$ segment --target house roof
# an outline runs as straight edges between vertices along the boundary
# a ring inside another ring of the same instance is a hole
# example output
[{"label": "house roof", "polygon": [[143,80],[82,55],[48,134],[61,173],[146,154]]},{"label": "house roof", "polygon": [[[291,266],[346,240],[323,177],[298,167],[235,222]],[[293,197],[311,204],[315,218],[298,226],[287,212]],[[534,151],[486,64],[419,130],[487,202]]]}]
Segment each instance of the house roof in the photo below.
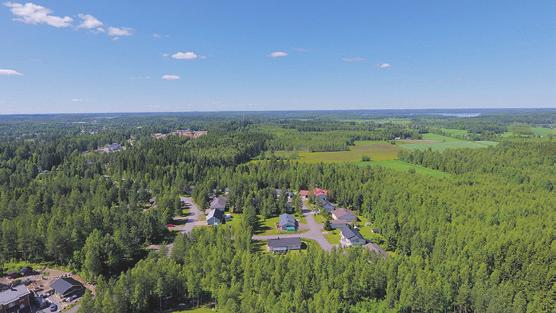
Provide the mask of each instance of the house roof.
[{"label": "house roof", "polygon": [[342,227],[341,233],[343,237],[349,240],[358,239],[364,239],[358,231],[347,226],[346,225],[343,229]]},{"label": "house roof", "polygon": [[328,194],[328,190],[319,188],[314,188],[313,194],[316,196],[320,196],[322,195],[326,196]]},{"label": "house roof", "polygon": [[300,237],[289,237],[285,238],[270,239],[267,243],[270,250],[285,250],[300,249],[301,247],[301,242]]},{"label": "house roof", "polygon": [[76,287],[84,287],[81,283],[74,279],[70,277],[62,277],[53,282],[50,286],[54,289],[56,293],[63,295],[67,293],[71,288]]},{"label": "house roof", "polygon": [[223,220],[224,218],[224,212],[218,209],[211,209],[208,214],[207,217],[207,219],[209,219],[213,217],[218,218],[216,219]]},{"label": "house roof", "polygon": [[305,197],[309,195],[309,190],[300,190],[299,193],[301,196]]},{"label": "house roof", "polygon": [[227,202],[227,198],[224,196],[219,196],[217,197],[216,197],[211,201],[210,206],[213,209],[225,209]]},{"label": "house roof", "polygon": [[281,214],[279,217],[279,224],[281,227],[285,225],[294,225],[295,227],[296,221],[296,220],[294,216],[290,214]]},{"label": "house roof", "polygon": [[337,219],[348,220],[356,220],[357,218],[351,211],[344,208],[337,208],[331,212]]},{"label": "house roof", "polygon": [[2,305],[6,305],[15,301],[29,294],[30,294],[30,292],[24,284],[20,284],[20,285],[9,287],[0,291],[0,306]]}]

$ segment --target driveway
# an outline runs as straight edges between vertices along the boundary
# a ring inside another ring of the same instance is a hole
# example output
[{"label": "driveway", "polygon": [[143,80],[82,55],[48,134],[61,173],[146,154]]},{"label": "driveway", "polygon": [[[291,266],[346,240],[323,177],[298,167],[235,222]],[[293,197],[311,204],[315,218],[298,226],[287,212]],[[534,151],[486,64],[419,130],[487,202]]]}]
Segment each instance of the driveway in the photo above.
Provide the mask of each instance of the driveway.
[{"label": "driveway", "polygon": [[323,230],[323,225],[317,222],[314,217],[314,213],[306,206],[306,201],[303,204],[303,214],[307,222],[307,224],[302,228],[307,230],[306,232],[293,234],[269,235],[254,235],[253,238],[255,240],[267,240],[272,239],[294,237],[298,237],[313,240],[319,244],[323,250],[327,251],[331,251],[336,245],[332,245],[327,241],[322,232]]},{"label": "driveway", "polygon": [[198,226],[202,226],[206,225],[206,222],[202,220],[203,213],[194,202],[191,197],[180,197],[181,202],[189,209],[189,214],[186,216],[178,216],[174,217],[174,220],[180,222],[180,225],[175,226],[169,229],[173,231],[178,231],[183,234],[183,233],[187,233],[191,232],[194,227]]}]

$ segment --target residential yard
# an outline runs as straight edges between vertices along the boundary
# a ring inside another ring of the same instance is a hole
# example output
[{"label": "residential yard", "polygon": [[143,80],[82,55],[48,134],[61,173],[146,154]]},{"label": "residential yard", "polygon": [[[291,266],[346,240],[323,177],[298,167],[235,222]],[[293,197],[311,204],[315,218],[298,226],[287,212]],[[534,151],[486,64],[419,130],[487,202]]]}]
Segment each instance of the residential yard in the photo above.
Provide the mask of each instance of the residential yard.
[{"label": "residential yard", "polygon": [[[259,215],[259,228],[254,232],[258,235],[271,235],[290,234],[301,233],[305,231],[301,229],[303,223],[300,222],[298,231],[294,232],[290,231],[284,231],[277,228],[276,226],[279,222],[279,217],[274,217],[266,219]],[[296,215],[296,219],[300,220],[299,219]]]},{"label": "residential yard", "polygon": [[329,243],[333,245],[339,245],[340,243],[340,239],[339,230],[332,230],[328,231],[325,232],[327,233],[323,233],[324,235],[324,236]]}]

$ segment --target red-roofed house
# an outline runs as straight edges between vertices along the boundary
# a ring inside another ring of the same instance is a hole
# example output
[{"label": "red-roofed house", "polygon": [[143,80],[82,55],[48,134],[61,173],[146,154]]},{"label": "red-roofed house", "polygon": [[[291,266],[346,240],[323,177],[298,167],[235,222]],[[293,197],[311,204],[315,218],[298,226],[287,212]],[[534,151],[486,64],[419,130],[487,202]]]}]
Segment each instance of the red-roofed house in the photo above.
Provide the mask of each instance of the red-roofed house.
[{"label": "red-roofed house", "polygon": [[315,197],[323,196],[327,196],[328,194],[328,190],[319,188],[314,188],[314,189],[313,193]]},{"label": "red-roofed house", "polygon": [[300,190],[299,193],[301,197],[306,198],[308,197],[309,193],[309,191],[307,190]]}]

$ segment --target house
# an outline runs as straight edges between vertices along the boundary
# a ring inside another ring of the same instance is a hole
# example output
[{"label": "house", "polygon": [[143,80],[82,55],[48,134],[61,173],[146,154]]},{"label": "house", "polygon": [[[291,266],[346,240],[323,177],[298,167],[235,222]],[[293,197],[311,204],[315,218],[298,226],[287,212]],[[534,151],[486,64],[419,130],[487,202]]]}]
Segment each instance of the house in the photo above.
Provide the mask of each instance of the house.
[{"label": "house", "polygon": [[223,210],[215,209],[211,209],[208,214],[206,220],[208,225],[217,225],[225,223],[225,219],[224,212]]},{"label": "house", "polygon": [[290,214],[281,214],[279,217],[279,225],[278,225],[281,230],[290,231],[296,231],[298,227],[298,223],[294,216]]},{"label": "house", "polygon": [[360,246],[366,244],[366,241],[356,229],[353,229],[348,226],[347,226],[343,228],[342,229],[340,233],[340,239],[341,245],[345,247],[356,246]]},{"label": "house", "polygon": [[24,284],[20,284],[13,286],[4,286],[0,288],[0,313],[16,313],[31,312],[30,296],[30,292]]},{"label": "house", "polygon": [[210,208],[213,209],[224,211],[225,211],[228,199],[224,196],[218,196],[213,199],[210,204]]},{"label": "house", "polygon": [[61,277],[53,282],[50,286],[59,296],[65,298],[74,295],[78,295],[84,291],[84,288],[82,284],[76,280],[70,277]]},{"label": "house", "polygon": [[314,196],[316,197],[325,196],[325,198],[328,194],[328,190],[319,188],[314,188],[313,193]]},{"label": "house", "polygon": [[331,212],[331,215],[334,220],[343,221],[350,223],[354,222],[358,219],[357,218],[351,211],[343,208],[339,208],[334,210]]},{"label": "house", "polygon": [[349,223],[345,221],[339,220],[331,220],[329,223],[331,229],[342,229],[348,225],[349,225]]},{"label": "house", "polygon": [[335,207],[332,203],[327,200],[326,196],[322,195],[316,198],[318,203],[327,213],[331,213],[335,208]]},{"label": "house", "polygon": [[269,251],[277,253],[284,253],[290,250],[300,250],[301,248],[301,242],[300,237],[290,237],[288,238],[283,238],[271,239],[267,241],[267,243]]},{"label": "house", "polygon": [[300,190],[299,193],[302,198],[306,199],[309,195],[309,190]]}]

